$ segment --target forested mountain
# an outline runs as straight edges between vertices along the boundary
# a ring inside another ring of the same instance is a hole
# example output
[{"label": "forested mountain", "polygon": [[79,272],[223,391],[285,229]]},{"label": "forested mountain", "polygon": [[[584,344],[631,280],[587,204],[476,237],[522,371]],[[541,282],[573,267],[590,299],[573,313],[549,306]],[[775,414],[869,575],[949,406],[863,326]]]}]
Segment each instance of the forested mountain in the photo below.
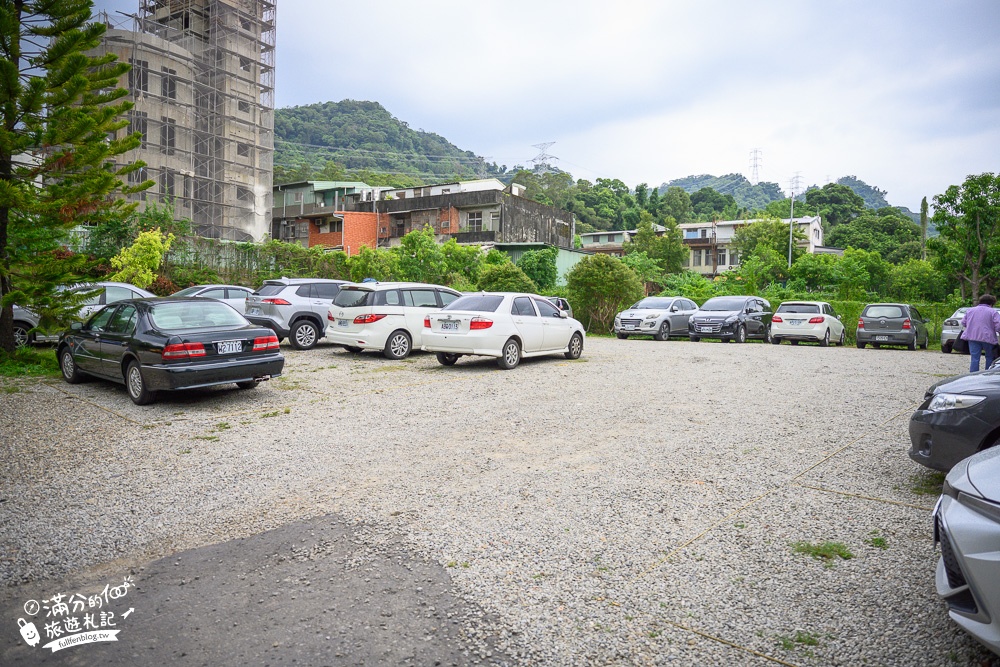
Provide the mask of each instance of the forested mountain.
[{"label": "forested mountain", "polygon": [[660,194],[664,194],[669,187],[679,187],[691,194],[705,188],[711,188],[720,194],[732,196],[740,208],[752,210],[764,209],[770,202],[785,199],[780,187],[777,183],[763,182],[753,185],[742,175],[734,173],[717,177],[709,175],[690,176],[678,179],[662,184],[659,188]]},{"label": "forested mountain", "polygon": [[410,128],[407,123],[396,118],[377,102],[345,100],[277,109],[275,113],[275,183],[315,178],[342,179],[347,178],[364,180],[372,185],[387,184],[415,184],[461,178],[474,178],[488,169],[484,160],[470,151],[463,151],[439,135]]}]

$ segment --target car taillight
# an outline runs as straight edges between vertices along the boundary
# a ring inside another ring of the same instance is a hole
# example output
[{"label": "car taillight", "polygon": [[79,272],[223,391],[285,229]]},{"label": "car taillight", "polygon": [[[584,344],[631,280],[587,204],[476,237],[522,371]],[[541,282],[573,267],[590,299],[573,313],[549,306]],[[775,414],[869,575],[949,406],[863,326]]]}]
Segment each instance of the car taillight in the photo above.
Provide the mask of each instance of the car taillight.
[{"label": "car taillight", "polygon": [[483,330],[492,327],[493,321],[487,318],[478,317],[474,317],[470,322],[470,330]]},{"label": "car taillight", "polygon": [[281,306],[287,306],[292,304],[288,301],[280,298],[262,298],[262,303]]},{"label": "car taillight", "polygon": [[328,312],[327,315],[327,319],[332,322],[336,320],[335,319],[332,314],[333,313]]},{"label": "car taillight", "polygon": [[202,343],[179,343],[165,346],[161,355],[163,360],[170,360],[185,359],[195,357],[205,356],[206,352]]},{"label": "car taillight", "polygon": [[254,352],[266,351],[279,349],[279,342],[276,335],[272,334],[268,336],[258,337],[254,338],[253,349]]},{"label": "car taillight", "polygon": [[367,324],[376,322],[382,319],[387,316],[384,314],[369,314],[365,315],[359,315],[352,321],[356,324]]},{"label": "car taillight", "polygon": [[429,316],[428,316],[424,318],[423,323],[423,327],[426,328],[431,328],[431,324]]},{"label": "car taillight", "polygon": [[905,319],[902,324],[902,329],[911,329],[911,320],[909,319]]},{"label": "car taillight", "polygon": [[772,323],[783,323],[783,319],[779,316],[775,314],[772,318]]},{"label": "car taillight", "polygon": [[858,325],[858,329],[864,329],[864,320],[860,318],[859,317]]},{"label": "car taillight", "polygon": [[824,318],[822,317],[813,317],[809,319],[808,323],[813,324],[819,324],[824,322]]}]

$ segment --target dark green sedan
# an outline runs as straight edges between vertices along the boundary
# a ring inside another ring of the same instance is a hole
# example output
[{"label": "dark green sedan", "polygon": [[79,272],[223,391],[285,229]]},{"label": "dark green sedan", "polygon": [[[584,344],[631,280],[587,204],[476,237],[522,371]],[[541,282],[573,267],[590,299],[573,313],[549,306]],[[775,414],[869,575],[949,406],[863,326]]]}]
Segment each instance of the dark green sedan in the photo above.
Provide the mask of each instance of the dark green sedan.
[{"label": "dark green sedan", "polygon": [[203,298],[149,298],[126,300],[107,306],[82,323],[74,323],[71,328],[60,336],[56,351],[63,377],[68,383],[75,384],[90,376],[124,384],[131,400],[138,405],[152,403],[160,391],[171,391],[234,383],[241,389],[252,389],[261,381],[280,375],[284,362],[277,337],[270,329],[249,323],[240,313],[225,303]]}]

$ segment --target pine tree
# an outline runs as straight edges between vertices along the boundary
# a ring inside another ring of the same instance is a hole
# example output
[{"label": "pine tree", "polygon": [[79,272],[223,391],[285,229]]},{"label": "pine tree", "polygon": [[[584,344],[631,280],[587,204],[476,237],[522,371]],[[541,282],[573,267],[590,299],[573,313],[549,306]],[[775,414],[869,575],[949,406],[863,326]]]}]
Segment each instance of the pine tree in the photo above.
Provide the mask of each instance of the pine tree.
[{"label": "pine tree", "polygon": [[128,123],[122,117],[132,106],[117,81],[130,69],[128,63],[119,63],[114,54],[92,57],[86,52],[98,46],[107,27],[92,22],[92,0],[0,0],[0,185],[0,350],[13,351],[12,307],[15,302],[28,306],[51,295],[64,267],[48,260],[74,226],[114,210],[126,214],[135,207],[111,196],[119,189],[127,193],[150,186],[149,181],[133,188],[123,187],[122,177],[144,165],[138,162],[116,167],[113,158],[139,146],[138,134],[121,136]]}]

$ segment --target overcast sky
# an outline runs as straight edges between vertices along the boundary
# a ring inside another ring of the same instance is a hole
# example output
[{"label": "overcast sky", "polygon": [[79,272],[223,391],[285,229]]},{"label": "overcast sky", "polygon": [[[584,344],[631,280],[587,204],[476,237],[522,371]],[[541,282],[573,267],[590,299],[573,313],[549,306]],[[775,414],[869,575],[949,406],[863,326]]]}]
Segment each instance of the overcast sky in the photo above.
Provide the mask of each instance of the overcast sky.
[{"label": "overcast sky", "polygon": [[[531,145],[551,141],[555,164],[579,178],[619,178],[631,187],[643,181],[651,185],[694,174],[741,173],[751,178],[751,151],[760,149],[759,179],[778,182],[786,192],[796,173],[805,187],[851,174],[888,192],[888,202],[918,210],[922,196],[930,198],[973,173],[1000,171],[1000,7],[998,0],[788,2],[545,1],[365,1],[277,0],[277,106],[349,99],[377,101],[410,127],[438,133],[459,147],[505,165],[526,164],[538,152]],[[138,0],[95,0],[96,9],[136,11]]]}]

